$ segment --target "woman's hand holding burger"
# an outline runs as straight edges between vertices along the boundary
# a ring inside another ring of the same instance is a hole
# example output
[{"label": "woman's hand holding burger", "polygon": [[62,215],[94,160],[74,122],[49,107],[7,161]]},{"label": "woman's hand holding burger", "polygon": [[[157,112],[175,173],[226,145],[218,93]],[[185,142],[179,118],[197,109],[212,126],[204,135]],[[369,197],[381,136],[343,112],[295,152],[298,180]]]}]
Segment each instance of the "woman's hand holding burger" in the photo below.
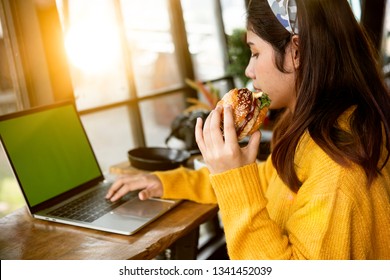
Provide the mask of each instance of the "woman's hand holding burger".
[{"label": "woman's hand holding burger", "polygon": [[[261,136],[259,128],[266,115],[270,101],[266,94],[260,94],[257,96],[248,90],[244,89],[239,90],[235,89],[228,92],[221,100],[210,114],[203,125],[202,120],[198,118],[195,130],[196,141],[206,164],[212,174],[220,173],[235,168],[250,164],[256,161]],[[240,147],[239,141],[247,135],[251,135],[248,144],[244,147]]]}]

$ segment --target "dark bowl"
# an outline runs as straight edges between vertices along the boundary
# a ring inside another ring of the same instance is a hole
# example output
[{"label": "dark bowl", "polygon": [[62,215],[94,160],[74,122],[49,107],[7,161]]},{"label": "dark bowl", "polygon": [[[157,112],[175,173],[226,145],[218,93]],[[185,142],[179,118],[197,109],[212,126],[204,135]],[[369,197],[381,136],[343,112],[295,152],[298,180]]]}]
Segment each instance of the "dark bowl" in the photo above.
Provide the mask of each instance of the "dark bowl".
[{"label": "dark bowl", "polygon": [[128,151],[128,157],[130,162],[133,167],[144,170],[153,171],[158,171],[169,170],[174,169],[182,165],[184,165],[191,155],[188,151],[168,148],[158,147],[141,147]]}]

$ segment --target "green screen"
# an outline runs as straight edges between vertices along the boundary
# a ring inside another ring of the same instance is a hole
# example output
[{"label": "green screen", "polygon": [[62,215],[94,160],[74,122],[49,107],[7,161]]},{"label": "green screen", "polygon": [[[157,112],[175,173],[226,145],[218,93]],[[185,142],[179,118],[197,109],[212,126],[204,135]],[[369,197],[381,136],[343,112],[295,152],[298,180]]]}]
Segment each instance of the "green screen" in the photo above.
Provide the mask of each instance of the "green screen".
[{"label": "green screen", "polygon": [[30,206],[34,206],[46,200],[99,176],[101,172],[77,114],[72,104],[66,105],[0,121],[0,135],[5,148]]}]

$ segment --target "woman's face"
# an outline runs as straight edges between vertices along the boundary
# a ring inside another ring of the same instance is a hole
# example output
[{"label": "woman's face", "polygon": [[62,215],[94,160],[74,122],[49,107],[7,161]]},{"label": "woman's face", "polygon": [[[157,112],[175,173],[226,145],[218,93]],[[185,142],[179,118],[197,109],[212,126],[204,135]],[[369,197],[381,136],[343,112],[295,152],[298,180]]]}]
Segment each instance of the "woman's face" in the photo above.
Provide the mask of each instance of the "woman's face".
[{"label": "woman's face", "polygon": [[281,72],[277,67],[275,63],[275,53],[271,45],[253,32],[249,30],[247,32],[247,43],[251,51],[251,57],[245,73],[248,78],[252,79],[254,87],[256,91],[262,91],[268,94],[272,102],[271,101],[270,109],[274,109],[289,108],[292,112],[294,109],[296,99],[295,86],[295,72],[293,60],[289,46],[286,50],[286,56],[284,68],[288,72],[286,73]]}]

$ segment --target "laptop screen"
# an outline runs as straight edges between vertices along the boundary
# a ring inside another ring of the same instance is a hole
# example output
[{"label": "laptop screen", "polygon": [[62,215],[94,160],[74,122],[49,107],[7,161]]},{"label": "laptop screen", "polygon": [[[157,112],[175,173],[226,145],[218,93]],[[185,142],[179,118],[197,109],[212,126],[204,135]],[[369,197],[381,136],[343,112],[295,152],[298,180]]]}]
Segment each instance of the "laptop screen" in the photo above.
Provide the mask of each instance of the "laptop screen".
[{"label": "laptop screen", "polygon": [[22,112],[0,117],[0,137],[16,176],[30,207],[38,204],[101,176],[101,171],[73,103],[65,103],[60,105]]}]

